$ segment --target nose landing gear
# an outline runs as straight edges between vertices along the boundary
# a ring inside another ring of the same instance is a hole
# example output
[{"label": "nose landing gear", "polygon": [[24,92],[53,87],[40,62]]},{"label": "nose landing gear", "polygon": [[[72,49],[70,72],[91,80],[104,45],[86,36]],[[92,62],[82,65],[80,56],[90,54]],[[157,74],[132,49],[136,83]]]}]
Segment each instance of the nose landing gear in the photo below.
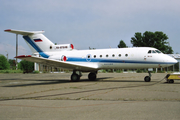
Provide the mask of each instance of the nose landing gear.
[{"label": "nose landing gear", "polygon": [[150,82],[151,80],[151,75],[152,77],[151,72],[152,71],[148,71],[149,75],[150,76],[146,76],[144,79],[145,82]]}]

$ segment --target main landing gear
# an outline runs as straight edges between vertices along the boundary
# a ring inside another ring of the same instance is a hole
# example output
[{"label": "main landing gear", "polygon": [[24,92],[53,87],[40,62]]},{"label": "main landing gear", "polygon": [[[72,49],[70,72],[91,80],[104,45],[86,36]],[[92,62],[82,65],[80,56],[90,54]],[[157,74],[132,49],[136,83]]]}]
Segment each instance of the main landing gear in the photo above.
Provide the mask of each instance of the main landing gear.
[{"label": "main landing gear", "polygon": [[91,72],[90,74],[89,72],[88,79],[92,81],[96,80],[97,72]]},{"label": "main landing gear", "polygon": [[[72,75],[71,76],[71,80],[72,82],[76,82],[80,80],[80,78],[82,75],[81,71],[73,71]],[[88,79],[92,81],[96,80],[97,74],[97,72],[90,72],[88,76]]]},{"label": "main landing gear", "polygon": [[71,80],[72,82],[76,82],[80,80],[80,78],[82,75],[80,71],[79,72],[75,71],[74,70],[71,76]]},{"label": "main landing gear", "polygon": [[152,76],[150,71],[148,71],[149,75],[150,76],[146,76],[144,79],[145,82],[150,82],[151,80],[151,76]]}]

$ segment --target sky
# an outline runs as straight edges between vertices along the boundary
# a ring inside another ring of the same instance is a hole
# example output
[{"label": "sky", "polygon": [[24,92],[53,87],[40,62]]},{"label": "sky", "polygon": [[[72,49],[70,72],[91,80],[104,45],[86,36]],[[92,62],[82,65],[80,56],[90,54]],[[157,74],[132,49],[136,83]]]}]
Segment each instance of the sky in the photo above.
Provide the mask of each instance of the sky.
[{"label": "sky", "polygon": [[[134,36],[136,32],[144,33],[145,31],[149,31],[153,32],[157,31],[161,31],[169,37],[168,41],[174,52],[175,53],[180,53],[179,45],[180,43],[179,37],[180,33],[180,0],[28,0],[0,0],[0,54],[6,55],[7,53],[9,59],[13,59],[16,54],[16,35],[11,33],[4,32],[5,29],[11,29],[31,31],[39,31],[43,30],[45,31],[44,35],[54,43],[63,44],[73,44],[75,48],[79,50],[85,49],[89,49],[89,47],[98,49],[105,48],[116,48],[121,39],[125,42],[127,46],[132,47],[130,40]],[[18,35],[18,55],[27,55],[32,54],[30,49],[24,40],[21,35]]]}]

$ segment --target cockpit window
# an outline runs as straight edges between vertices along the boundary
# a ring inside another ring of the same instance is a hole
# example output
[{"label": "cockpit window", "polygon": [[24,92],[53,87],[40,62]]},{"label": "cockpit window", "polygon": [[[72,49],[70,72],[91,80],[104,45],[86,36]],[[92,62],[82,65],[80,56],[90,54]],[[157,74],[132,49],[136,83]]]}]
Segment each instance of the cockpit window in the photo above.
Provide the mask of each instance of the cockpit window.
[{"label": "cockpit window", "polygon": [[153,49],[152,52],[152,53],[156,53]]},{"label": "cockpit window", "polygon": [[154,50],[158,53],[160,53],[162,52],[158,50]]},{"label": "cockpit window", "polygon": [[157,50],[150,50],[149,49],[148,54],[153,53],[163,53],[161,51]]}]

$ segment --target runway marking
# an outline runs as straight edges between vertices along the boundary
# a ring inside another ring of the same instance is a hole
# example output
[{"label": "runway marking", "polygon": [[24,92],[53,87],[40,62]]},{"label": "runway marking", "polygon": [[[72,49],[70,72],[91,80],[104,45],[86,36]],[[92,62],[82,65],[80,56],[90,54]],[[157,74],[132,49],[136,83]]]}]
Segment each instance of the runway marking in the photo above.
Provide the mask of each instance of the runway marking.
[{"label": "runway marking", "polygon": [[115,90],[118,90],[116,89],[110,89],[109,91],[97,93],[92,94],[79,98],[82,99],[84,98],[85,99],[92,96],[96,95],[105,94],[109,93]]}]

